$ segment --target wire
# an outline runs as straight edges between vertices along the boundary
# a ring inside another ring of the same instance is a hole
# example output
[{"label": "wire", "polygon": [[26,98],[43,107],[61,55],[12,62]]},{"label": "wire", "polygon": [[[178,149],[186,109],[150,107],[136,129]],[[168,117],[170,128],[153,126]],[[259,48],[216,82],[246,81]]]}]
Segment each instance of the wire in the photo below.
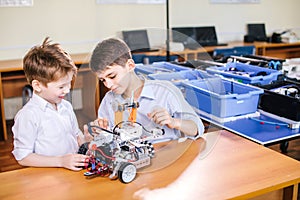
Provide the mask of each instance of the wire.
[{"label": "wire", "polygon": [[[114,133],[115,131],[115,130],[120,124],[125,123],[134,123],[140,125],[143,129],[145,131],[149,133],[152,133],[152,131],[147,130],[141,123],[137,122],[126,121],[122,121],[120,122],[114,126],[113,131]],[[164,129],[162,129],[163,134],[164,133]]]},{"label": "wire", "polygon": [[103,128],[99,126],[93,125],[90,124],[92,123],[88,123],[88,130],[89,132],[93,137],[92,132],[93,132],[92,128],[96,128],[111,134],[115,134],[116,135],[117,134],[118,136],[118,134]]},{"label": "wire", "polygon": [[268,121],[255,118],[249,118],[260,123],[261,124],[268,124],[278,126],[285,126],[290,127],[290,125],[286,123],[281,123]]},{"label": "wire", "polygon": [[112,156],[107,155],[99,148],[97,148],[96,151],[97,151],[103,156],[106,158],[113,160],[117,159],[114,157],[110,157]]}]

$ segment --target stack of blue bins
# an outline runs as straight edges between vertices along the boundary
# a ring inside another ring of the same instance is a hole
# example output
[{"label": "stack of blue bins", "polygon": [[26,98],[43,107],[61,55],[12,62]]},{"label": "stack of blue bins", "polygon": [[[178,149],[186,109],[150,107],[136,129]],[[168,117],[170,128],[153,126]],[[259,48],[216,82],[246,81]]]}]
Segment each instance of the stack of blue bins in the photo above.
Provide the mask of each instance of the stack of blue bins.
[{"label": "stack of blue bins", "polygon": [[183,71],[168,73],[149,74],[148,77],[149,79],[156,80],[166,80],[170,81],[176,86],[180,88],[182,85],[181,83],[184,81],[196,80],[209,78],[216,77],[212,75],[211,75],[204,71],[198,70],[183,70]]},{"label": "stack of blue bins", "polygon": [[224,118],[249,114],[257,111],[259,96],[265,90],[233,80],[231,80],[214,75],[201,70],[196,70],[182,66],[165,62],[159,62],[148,65],[136,65],[136,73],[140,75],[146,75],[147,79],[160,80],[167,80],[172,82],[176,86],[180,88],[184,96],[190,105],[195,108],[196,111],[200,111],[220,118]]},{"label": "stack of blue bins", "polygon": [[174,64],[167,62],[155,62],[153,63],[148,65],[140,64],[136,64],[135,71],[137,75],[145,76],[146,77],[150,74],[156,74],[167,73],[183,71],[187,70],[191,71],[192,69],[190,68]]},{"label": "stack of blue bins", "polygon": [[263,68],[258,66],[242,63],[238,63],[234,62],[232,63],[228,63],[224,66],[220,67],[216,66],[209,67],[205,70],[210,74],[217,75],[221,75],[222,77],[234,79],[238,81],[246,84],[261,85],[271,84],[272,82],[277,80],[281,75],[282,77],[282,71],[274,70],[275,69]]},{"label": "stack of blue bins", "polygon": [[166,62],[155,62],[155,63],[148,65],[137,64],[135,70],[135,72],[139,75],[145,76],[147,79],[156,80],[166,80],[170,81],[176,86],[180,88],[181,84],[182,81],[186,81],[193,80],[209,78],[216,77],[212,75],[211,75],[204,71],[200,70],[195,70],[191,68],[170,63]]}]

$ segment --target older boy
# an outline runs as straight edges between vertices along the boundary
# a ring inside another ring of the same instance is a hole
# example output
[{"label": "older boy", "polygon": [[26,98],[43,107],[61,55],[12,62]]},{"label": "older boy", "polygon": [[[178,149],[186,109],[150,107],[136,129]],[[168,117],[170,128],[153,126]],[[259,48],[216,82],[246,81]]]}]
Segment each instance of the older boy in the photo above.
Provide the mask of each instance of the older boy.
[{"label": "older boy", "polygon": [[[110,38],[99,43],[94,50],[91,57],[90,64],[91,69],[110,91],[105,96],[102,100],[98,112],[98,124],[104,128],[113,128],[115,125],[115,110],[116,104],[120,104],[133,101],[139,103],[139,107],[137,110],[136,121],[143,125],[147,130],[155,127],[160,126],[165,130],[165,137],[173,139],[177,139],[183,136],[188,136],[196,138],[204,133],[204,127],[200,119],[190,106],[185,100],[180,90],[171,83],[167,81],[149,80],[141,80],[134,71],[135,64],[131,56],[130,50],[124,42],[118,39]],[[126,115],[130,118],[130,112]]]}]

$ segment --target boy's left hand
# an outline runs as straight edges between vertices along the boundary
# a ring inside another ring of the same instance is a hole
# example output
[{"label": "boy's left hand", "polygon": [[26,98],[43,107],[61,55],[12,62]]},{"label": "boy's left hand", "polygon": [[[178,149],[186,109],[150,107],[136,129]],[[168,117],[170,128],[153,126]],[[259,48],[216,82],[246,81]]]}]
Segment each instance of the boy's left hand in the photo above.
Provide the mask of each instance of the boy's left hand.
[{"label": "boy's left hand", "polygon": [[152,112],[147,114],[147,116],[151,119],[157,124],[161,125],[161,126],[165,125],[169,128],[174,129],[172,128],[176,128],[176,120],[173,118],[171,116],[165,108],[159,107],[155,107],[152,111]]}]

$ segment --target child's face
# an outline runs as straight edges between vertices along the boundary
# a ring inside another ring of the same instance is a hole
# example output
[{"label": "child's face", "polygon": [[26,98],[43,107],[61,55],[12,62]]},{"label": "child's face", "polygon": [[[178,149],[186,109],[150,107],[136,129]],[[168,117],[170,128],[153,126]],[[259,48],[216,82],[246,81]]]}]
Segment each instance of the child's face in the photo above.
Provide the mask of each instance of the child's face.
[{"label": "child's face", "polygon": [[108,66],[105,70],[100,73],[97,73],[97,75],[100,81],[102,81],[105,86],[116,94],[124,94],[126,91],[130,83],[130,77],[129,73],[133,68],[132,66],[131,68],[131,63],[127,62],[126,66],[125,67],[118,65]]},{"label": "child's face", "polygon": [[70,92],[71,84],[74,72],[68,72],[67,76],[65,76],[61,78],[56,81],[50,82],[47,85],[47,87],[41,84],[40,88],[41,88],[39,95],[50,103],[55,105],[56,104],[60,103],[65,96],[67,94]]}]

